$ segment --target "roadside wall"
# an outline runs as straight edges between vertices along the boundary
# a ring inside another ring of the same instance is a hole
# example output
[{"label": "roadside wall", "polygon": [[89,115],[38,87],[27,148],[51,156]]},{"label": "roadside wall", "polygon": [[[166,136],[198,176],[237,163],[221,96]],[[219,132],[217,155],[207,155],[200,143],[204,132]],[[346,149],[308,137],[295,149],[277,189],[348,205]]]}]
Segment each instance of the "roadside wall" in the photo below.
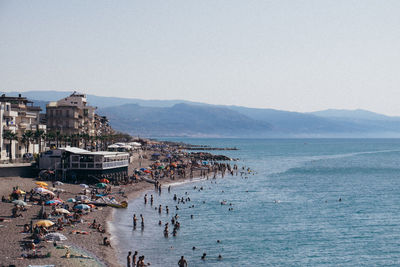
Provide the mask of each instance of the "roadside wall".
[{"label": "roadside wall", "polygon": [[30,166],[12,166],[8,167],[0,167],[0,177],[13,177],[17,176],[24,177],[34,177],[35,173],[33,168]]}]

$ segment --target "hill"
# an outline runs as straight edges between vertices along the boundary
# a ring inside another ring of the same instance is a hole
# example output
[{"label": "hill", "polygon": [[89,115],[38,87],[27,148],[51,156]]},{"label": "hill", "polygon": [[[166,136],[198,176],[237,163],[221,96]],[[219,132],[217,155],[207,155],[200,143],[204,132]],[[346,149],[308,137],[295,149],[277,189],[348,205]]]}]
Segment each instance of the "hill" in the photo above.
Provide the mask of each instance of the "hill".
[{"label": "hill", "polygon": [[[367,137],[400,137],[400,117],[391,117],[365,110],[342,110],[332,109],[308,113],[292,112],[280,110],[251,108],[238,106],[211,105],[203,103],[180,100],[146,100],[130,98],[97,96],[88,94],[89,105],[97,106],[100,114],[107,116],[115,129],[135,135],[148,136],[190,136],[243,137],[276,137],[280,138],[305,137],[350,137],[354,138]],[[42,91],[29,91],[21,93],[33,101],[44,109],[47,102],[61,99],[72,92]],[[17,95],[18,92],[8,92],[7,95]]]}]

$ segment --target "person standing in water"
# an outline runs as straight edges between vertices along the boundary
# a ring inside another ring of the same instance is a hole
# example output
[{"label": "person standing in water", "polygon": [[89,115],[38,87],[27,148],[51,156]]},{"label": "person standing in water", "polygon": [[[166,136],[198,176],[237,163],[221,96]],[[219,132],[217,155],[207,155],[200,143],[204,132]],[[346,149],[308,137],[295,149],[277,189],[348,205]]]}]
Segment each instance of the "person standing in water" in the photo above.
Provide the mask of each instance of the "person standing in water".
[{"label": "person standing in water", "polygon": [[133,255],[132,256],[132,267],[135,267],[136,266],[136,262],[138,253],[138,251],[135,251]]},{"label": "person standing in water", "polygon": [[131,256],[132,252],[130,251],[128,252],[127,261],[127,267],[132,267],[131,260]]},{"label": "person standing in water", "polygon": [[181,256],[181,258],[178,262],[178,266],[181,267],[187,267],[188,266],[187,262],[184,258],[184,256]]},{"label": "person standing in water", "polygon": [[137,224],[137,218],[135,213],[133,216],[133,224],[134,230],[136,228]]}]

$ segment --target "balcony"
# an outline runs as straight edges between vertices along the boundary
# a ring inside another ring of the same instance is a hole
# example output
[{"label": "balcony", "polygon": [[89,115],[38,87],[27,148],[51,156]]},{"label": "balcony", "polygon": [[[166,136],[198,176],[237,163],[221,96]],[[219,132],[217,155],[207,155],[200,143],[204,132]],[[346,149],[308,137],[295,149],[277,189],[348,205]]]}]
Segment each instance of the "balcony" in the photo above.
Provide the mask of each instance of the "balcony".
[{"label": "balcony", "polygon": [[6,117],[16,117],[18,116],[18,112],[17,111],[5,110],[3,115]]},{"label": "balcony", "polygon": [[28,123],[23,122],[19,123],[19,126],[18,124],[19,128],[24,129],[30,128],[29,127],[30,125]]},{"label": "balcony", "polygon": [[5,130],[9,130],[12,131],[16,129],[16,125],[12,124],[5,124],[4,127]]},{"label": "balcony", "polygon": [[128,160],[119,160],[121,161],[103,162],[99,162],[93,163],[95,162],[72,162],[71,164],[71,168],[74,169],[106,169],[123,167],[127,167],[129,164]]}]

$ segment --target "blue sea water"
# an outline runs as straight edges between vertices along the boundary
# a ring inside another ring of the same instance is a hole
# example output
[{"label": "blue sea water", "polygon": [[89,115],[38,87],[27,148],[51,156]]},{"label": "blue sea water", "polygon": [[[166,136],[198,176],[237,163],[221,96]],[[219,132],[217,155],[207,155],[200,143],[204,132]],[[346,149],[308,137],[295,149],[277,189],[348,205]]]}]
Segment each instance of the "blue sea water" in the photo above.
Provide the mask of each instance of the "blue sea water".
[{"label": "blue sea water", "polygon": [[[144,205],[142,197],[130,202],[127,210],[117,210],[112,224],[120,252],[119,256],[123,262],[129,250],[136,251],[154,266],[176,266],[180,256],[184,255],[190,266],[383,266],[400,265],[400,140],[393,139],[188,139],[183,139],[184,142],[222,147],[238,147],[239,151],[221,151],[227,155],[241,160],[236,163],[256,171],[246,179],[240,176],[226,176],[215,181],[205,180],[172,186],[170,195],[164,187],[161,197],[153,191],[146,192],[155,196],[154,206],[168,205],[170,209],[169,217],[164,211],[161,215],[148,204]],[[178,213],[181,227],[176,237],[163,238],[163,226],[158,226],[158,221],[167,222],[175,214],[173,194],[191,198],[190,202],[179,205]],[[143,214],[146,228],[142,231],[139,225],[135,231],[132,227],[132,213]],[[232,204],[233,211],[228,210],[230,206],[219,204],[224,200]],[[204,252],[208,255],[204,262],[200,258]],[[203,191],[193,190],[194,186],[203,187]],[[216,259],[221,253],[223,260]]]}]

